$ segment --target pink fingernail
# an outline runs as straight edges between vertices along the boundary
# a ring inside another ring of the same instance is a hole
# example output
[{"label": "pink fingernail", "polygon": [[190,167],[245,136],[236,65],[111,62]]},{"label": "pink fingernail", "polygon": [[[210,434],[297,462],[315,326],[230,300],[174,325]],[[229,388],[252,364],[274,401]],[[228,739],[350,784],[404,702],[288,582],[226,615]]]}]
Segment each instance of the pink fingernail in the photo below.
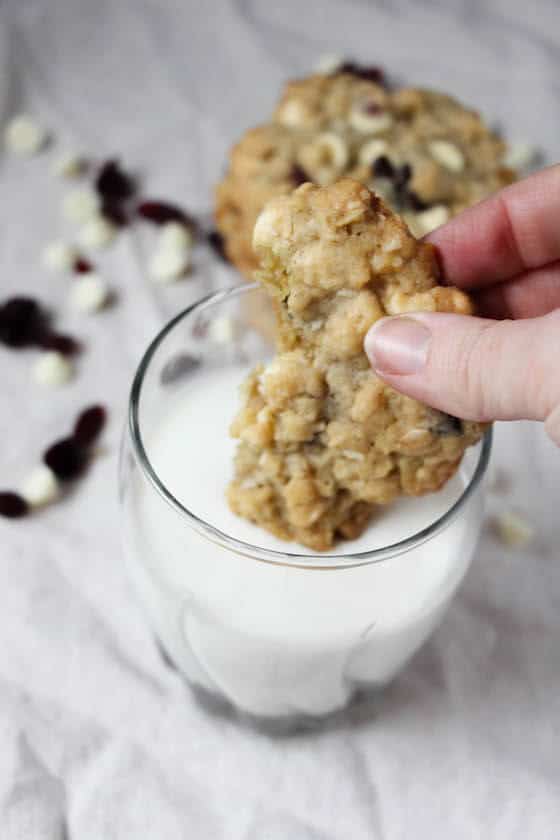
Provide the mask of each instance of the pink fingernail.
[{"label": "pink fingernail", "polygon": [[418,373],[426,363],[431,336],[431,332],[423,323],[408,316],[398,316],[384,319],[375,324],[369,331],[364,342],[365,351],[374,370],[381,374],[404,375]]}]

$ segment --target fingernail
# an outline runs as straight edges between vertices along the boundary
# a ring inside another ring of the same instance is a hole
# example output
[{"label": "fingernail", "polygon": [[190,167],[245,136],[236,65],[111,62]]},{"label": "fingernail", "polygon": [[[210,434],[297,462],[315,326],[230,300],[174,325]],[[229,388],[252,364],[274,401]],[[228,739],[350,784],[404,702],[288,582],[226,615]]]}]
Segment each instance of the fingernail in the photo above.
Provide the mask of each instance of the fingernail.
[{"label": "fingernail", "polygon": [[398,316],[381,320],[370,329],[366,336],[364,344],[370,363],[374,369],[381,374],[390,374],[405,375],[419,372],[426,363],[431,334],[428,328],[419,321],[407,316]]}]

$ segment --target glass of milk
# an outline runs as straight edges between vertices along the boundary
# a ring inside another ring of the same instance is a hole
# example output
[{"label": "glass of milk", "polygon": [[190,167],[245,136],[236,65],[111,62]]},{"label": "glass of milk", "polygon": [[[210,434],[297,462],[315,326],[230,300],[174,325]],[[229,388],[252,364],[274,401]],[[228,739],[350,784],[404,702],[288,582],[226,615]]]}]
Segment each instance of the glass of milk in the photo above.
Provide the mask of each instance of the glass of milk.
[{"label": "glass of milk", "polygon": [[120,482],[124,544],[128,568],[153,628],[166,653],[191,684],[229,701],[234,707],[259,718],[283,719],[321,716],[342,708],[357,692],[385,685],[399,672],[439,622],[471,561],[481,526],[483,505],[482,482],[490,453],[490,435],[466,453],[459,472],[439,493],[401,500],[380,511],[360,539],[339,543],[332,551],[316,555],[301,546],[279,540],[230,512],[225,499],[236,444],[227,431],[239,404],[238,387],[255,363],[268,360],[273,353],[270,309],[266,295],[257,285],[245,285],[209,296],[175,317],[157,336],[143,357],[131,390],[129,421],[122,450]]}]

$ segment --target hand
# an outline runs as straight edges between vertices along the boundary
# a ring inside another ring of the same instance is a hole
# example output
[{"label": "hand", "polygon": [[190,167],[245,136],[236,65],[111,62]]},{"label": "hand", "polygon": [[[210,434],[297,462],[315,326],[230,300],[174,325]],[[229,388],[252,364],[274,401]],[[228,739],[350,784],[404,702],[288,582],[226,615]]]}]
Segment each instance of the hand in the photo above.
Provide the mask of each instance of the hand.
[{"label": "hand", "polygon": [[482,420],[542,419],[551,438],[560,446],[560,165],[555,165],[513,185],[463,213],[427,237],[438,249],[446,283],[471,291],[481,318],[441,313],[413,313],[379,320],[365,338],[365,348],[375,373],[397,390],[463,419]]}]

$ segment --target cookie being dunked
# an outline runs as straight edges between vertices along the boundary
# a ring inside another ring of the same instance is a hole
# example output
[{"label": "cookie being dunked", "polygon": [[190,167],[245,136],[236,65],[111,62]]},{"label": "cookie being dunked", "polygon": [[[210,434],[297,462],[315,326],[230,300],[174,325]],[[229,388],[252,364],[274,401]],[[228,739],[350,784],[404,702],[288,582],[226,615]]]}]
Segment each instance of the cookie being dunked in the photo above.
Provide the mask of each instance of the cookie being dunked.
[{"label": "cookie being dunked", "polygon": [[418,495],[438,490],[455,472],[466,447],[480,439],[484,426],[450,417],[398,393],[380,381],[370,369],[362,344],[369,327],[383,315],[414,311],[472,312],[469,299],[461,290],[437,285],[438,269],[432,246],[416,240],[403,222],[380,199],[355,180],[346,179],[326,188],[305,184],[290,195],[271,200],[256,221],[253,246],[262,266],[258,277],[278,303],[278,354],[266,368],[257,368],[243,385],[243,405],[232,425],[232,434],[240,439],[228,498],[232,510],[285,539],[297,541],[319,552],[331,548],[338,538],[355,538],[364,530],[377,506],[389,503],[401,494]]}]

